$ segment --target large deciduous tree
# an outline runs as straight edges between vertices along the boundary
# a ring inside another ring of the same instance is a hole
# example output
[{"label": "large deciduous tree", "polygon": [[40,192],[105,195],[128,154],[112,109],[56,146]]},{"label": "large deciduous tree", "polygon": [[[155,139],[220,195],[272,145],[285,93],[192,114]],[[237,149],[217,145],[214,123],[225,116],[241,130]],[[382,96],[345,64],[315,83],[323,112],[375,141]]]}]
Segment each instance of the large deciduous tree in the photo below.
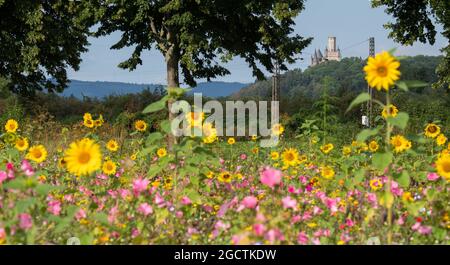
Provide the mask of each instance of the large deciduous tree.
[{"label": "large deciduous tree", "polygon": [[[436,29],[435,24],[438,23],[442,25],[443,29],[442,35],[450,41],[450,0],[372,0],[373,7],[385,6],[385,12],[393,16],[396,21],[385,24],[385,28],[391,30],[390,37],[404,45],[411,45],[417,41],[424,43],[428,42],[431,44],[435,44]],[[436,70],[440,80],[435,84],[435,87],[447,86],[450,89],[450,43],[442,49],[444,56],[443,60]]]},{"label": "large deciduous tree", "polygon": [[222,76],[230,73],[221,63],[227,62],[235,56],[243,57],[252,69],[255,76],[262,79],[264,76],[260,66],[270,70],[275,62],[279,63],[282,70],[287,69],[285,63],[293,63],[296,55],[312,41],[293,34],[294,19],[304,7],[303,0],[157,0],[153,1],[145,0],[101,0],[102,12],[101,24],[97,32],[97,36],[106,35],[119,30],[122,34],[121,38],[111,49],[119,49],[130,46],[134,47],[134,51],[129,59],[119,64],[121,68],[132,70],[142,63],[142,51],[155,48],[163,54],[167,67],[167,85],[169,89],[180,86],[180,71],[186,84],[192,86],[196,84],[195,80],[201,78],[210,79],[218,76]]},{"label": "large deciduous tree", "polygon": [[93,15],[89,11],[95,9],[88,7],[89,1],[45,0],[38,1],[32,0],[0,0],[0,76],[9,80],[8,86],[11,91],[23,94],[31,94],[36,90],[61,91],[66,87],[67,79],[66,68],[71,67],[77,71],[81,60],[79,55],[86,50],[89,25],[93,22]]}]

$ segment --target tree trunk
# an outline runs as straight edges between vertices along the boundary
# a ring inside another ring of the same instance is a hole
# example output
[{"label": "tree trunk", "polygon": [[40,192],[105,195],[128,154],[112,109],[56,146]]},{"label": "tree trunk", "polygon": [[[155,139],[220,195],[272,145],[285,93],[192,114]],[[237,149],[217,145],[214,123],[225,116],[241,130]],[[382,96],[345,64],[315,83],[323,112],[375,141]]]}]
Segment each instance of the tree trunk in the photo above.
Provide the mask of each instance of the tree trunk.
[{"label": "tree trunk", "polygon": [[[178,52],[174,46],[173,46],[168,49],[166,54],[167,74],[167,87],[168,93],[171,88],[179,88],[179,74],[178,67],[179,57]],[[173,134],[169,133],[167,138],[168,150],[172,152],[173,146],[176,140]],[[170,123],[175,117],[175,116],[170,110],[175,99],[169,98],[168,102],[169,118]]]}]

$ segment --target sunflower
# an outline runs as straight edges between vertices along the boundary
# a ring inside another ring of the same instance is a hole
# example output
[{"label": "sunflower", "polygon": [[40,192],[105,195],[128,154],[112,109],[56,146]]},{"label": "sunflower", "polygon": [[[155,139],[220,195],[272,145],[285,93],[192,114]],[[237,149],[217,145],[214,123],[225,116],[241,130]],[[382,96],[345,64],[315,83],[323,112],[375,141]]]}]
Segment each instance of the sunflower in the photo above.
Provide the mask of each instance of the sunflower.
[{"label": "sunflower", "polygon": [[436,139],[436,142],[438,146],[442,146],[446,143],[448,139],[447,138],[444,134],[440,134]]},{"label": "sunflower", "polygon": [[404,192],[402,195],[402,201],[406,203],[411,202],[415,201],[414,200],[413,196],[412,196],[411,192]]},{"label": "sunflower", "polygon": [[397,107],[391,104],[389,106],[385,106],[382,111],[382,117],[386,119],[389,117],[396,117],[398,113],[398,111]]},{"label": "sunflower", "polygon": [[444,155],[440,157],[437,159],[436,164],[437,173],[448,181],[450,180],[450,155]]},{"label": "sunflower", "polygon": [[166,156],[167,154],[167,152],[165,148],[160,148],[157,150],[157,154],[159,158],[160,157],[161,158]]},{"label": "sunflower", "polygon": [[369,183],[371,188],[372,188],[372,190],[376,191],[382,188],[383,185],[380,179],[378,178],[374,178],[376,179],[371,179]]},{"label": "sunflower", "polygon": [[106,148],[111,151],[114,152],[118,150],[119,146],[116,140],[112,139],[113,140],[109,140],[106,145]]},{"label": "sunflower", "polygon": [[235,144],[236,141],[235,140],[233,137],[229,137],[231,138],[228,138],[227,142],[230,146],[231,145]]},{"label": "sunflower", "polygon": [[93,118],[91,114],[89,113],[85,113],[83,116],[83,120],[93,120]]},{"label": "sunflower", "polygon": [[213,127],[214,126],[210,123],[205,123],[204,122],[202,131],[203,133],[203,142],[208,144],[211,143],[212,143],[217,140],[217,129]]},{"label": "sunflower", "polygon": [[270,155],[271,155],[271,159],[274,160],[278,160],[280,155],[279,154],[277,151],[272,151]]},{"label": "sunflower", "polygon": [[252,141],[256,141],[258,138],[258,136],[256,135],[252,135],[251,138]]},{"label": "sunflower", "polygon": [[147,128],[147,123],[145,121],[141,120],[137,120],[134,125],[136,130],[140,131],[141,132],[145,132]]},{"label": "sunflower", "polygon": [[19,126],[17,121],[13,119],[9,119],[6,123],[4,127],[5,127],[6,131],[9,133],[15,133],[17,130]]},{"label": "sunflower", "polygon": [[214,178],[214,174],[215,175],[213,171],[209,171],[206,175],[206,177],[210,179]]},{"label": "sunflower", "polygon": [[334,149],[334,145],[330,143],[328,144],[326,144],[320,147],[321,151],[325,154],[327,154],[333,150]]},{"label": "sunflower", "polygon": [[327,166],[323,166],[321,169],[321,176],[327,179],[330,179],[334,177],[335,173],[334,169],[331,167]]},{"label": "sunflower", "polygon": [[289,149],[285,149],[285,150],[282,154],[282,159],[285,166],[295,166],[298,162],[298,152],[296,149],[290,148]]},{"label": "sunflower", "polygon": [[27,159],[31,160],[37,163],[42,163],[47,157],[47,151],[43,145],[38,145],[36,146],[32,146],[28,151],[26,158]]},{"label": "sunflower", "polygon": [[368,149],[372,152],[376,152],[379,148],[379,146],[377,142],[375,141],[371,141],[368,146]]},{"label": "sunflower", "polygon": [[90,128],[94,128],[95,124],[93,120],[91,119],[84,119],[83,123],[85,127]]},{"label": "sunflower", "polygon": [[345,156],[349,156],[351,154],[352,150],[350,146],[344,146],[342,149],[342,154]]},{"label": "sunflower", "polygon": [[394,151],[398,153],[406,150],[409,149],[408,146],[410,143],[406,138],[401,135],[394,135],[396,136],[391,137],[390,142],[393,147],[394,147]]},{"label": "sunflower", "polygon": [[103,125],[103,121],[99,119],[95,120],[94,119],[94,123],[95,127],[101,127]]},{"label": "sunflower", "polygon": [[110,160],[105,161],[103,164],[102,170],[104,174],[108,175],[112,175],[116,173],[116,167],[117,169],[116,163]]},{"label": "sunflower", "polygon": [[66,162],[66,167],[69,172],[77,176],[81,176],[88,175],[101,168],[102,159],[102,155],[100,150],[100,146],[90,139],[86,138],[75,142],[71,143],[69,149],[65,153],[64,159]]},{"label": "sunflower", "polygon": [[281,135],[284,131],[285,130],[283,126],[279,123],[275,124],[274,124],[271,129],[272,130],[272,134],[276,136],[277,136]]},{"label": "sunflower", "polygon": [[28,139],[26,138],[18,138],[17,140],[16,138],[15,144],[15,148],[20,151],[24,151],[28,149],[29,145]]},{"label": "sunflower", "polygon": [[221,172],[218,178],[218,179],[220,182],[229,183],[232,181],[232,174],[226,171],[222,172]]},{"label": "sunflower", "polygon": [[186,119],[190,125],[192,127],[201,126],[205,116],[204,113],[205,112],[190,112],[186,114]]},{"label": "sunflower", "polygon": [[401,72],[397,69],[400,67],[400,64],[392,55],[385,51],[384,51],[373,57],[369,57],[367,65],[363,68],[366,74],[366,79],[369,85],[373,88],[376,88],[379,92],[382,88],[387,91],[399,78]]},{"label": "sunflower", "polygon": [[164,178],[164,181],[163,188],[167,190],[171,190],[173,186],[173,180],[171,176],[167,176],[169,177]]},{"label": "sunflower", "polygon": [[307,156],[303,154],[304,155],[300,155],[298,159],[298,163],[301,164],[306,162],[307,160]]},{"label": "sunflower", "polygon": [[438,136],[440,134],[441,130],[439,126],[433,123],[429,123],[425,128],[425,135],[430,138],[434,138]]},{"label": "sunflower", "polygon": [[66,162],[63,157],[58,160],[58,165],[60,168],[64,168],[66,166]]}]

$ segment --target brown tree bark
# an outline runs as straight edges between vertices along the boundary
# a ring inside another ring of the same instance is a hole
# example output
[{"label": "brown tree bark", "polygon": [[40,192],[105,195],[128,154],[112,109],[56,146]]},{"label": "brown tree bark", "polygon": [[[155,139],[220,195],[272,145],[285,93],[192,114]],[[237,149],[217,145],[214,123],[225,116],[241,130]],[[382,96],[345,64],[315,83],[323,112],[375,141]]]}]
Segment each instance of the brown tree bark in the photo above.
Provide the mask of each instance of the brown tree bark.
[{"label": "brown tree bark", "polygon": [[[173,44],[167,51],[165,56],[167,68],[167,87],[168,93],[171,88],[179,88],[179,71],[178,67],[179,59],[179,54],[177,50]],[[176,139],[172,133],[169,133],[167,138],[168,150],[171,151],[173,150],[173,146],[176,142]],[[170,123],[176,117],[170,110],[175,99],[169,98],[168,102],[169,118]]]}]

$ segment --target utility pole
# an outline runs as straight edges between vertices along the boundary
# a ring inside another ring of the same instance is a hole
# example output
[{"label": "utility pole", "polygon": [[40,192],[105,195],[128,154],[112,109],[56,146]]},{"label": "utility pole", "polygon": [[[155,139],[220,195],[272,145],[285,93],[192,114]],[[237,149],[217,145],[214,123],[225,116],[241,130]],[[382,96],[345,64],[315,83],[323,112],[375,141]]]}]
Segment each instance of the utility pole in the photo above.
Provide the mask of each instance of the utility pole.
[{"label": "utility pole", "polygon": [[[367,91],[367,92],[370,96],[370,100],[368,101],[367,102],[365,112],[362,108],[362,124],[370,128],[372,127],[373,111],[373,88],[372,90],[368,84]],[[375,38],[370,36],[369,41],[369,57],[375,57]]]},{"label": "utility pole", "polygon": [[278,62],[275,62],[274,67],[273,75],[272,80],[272,101],[280,101],[280,68]]}]

